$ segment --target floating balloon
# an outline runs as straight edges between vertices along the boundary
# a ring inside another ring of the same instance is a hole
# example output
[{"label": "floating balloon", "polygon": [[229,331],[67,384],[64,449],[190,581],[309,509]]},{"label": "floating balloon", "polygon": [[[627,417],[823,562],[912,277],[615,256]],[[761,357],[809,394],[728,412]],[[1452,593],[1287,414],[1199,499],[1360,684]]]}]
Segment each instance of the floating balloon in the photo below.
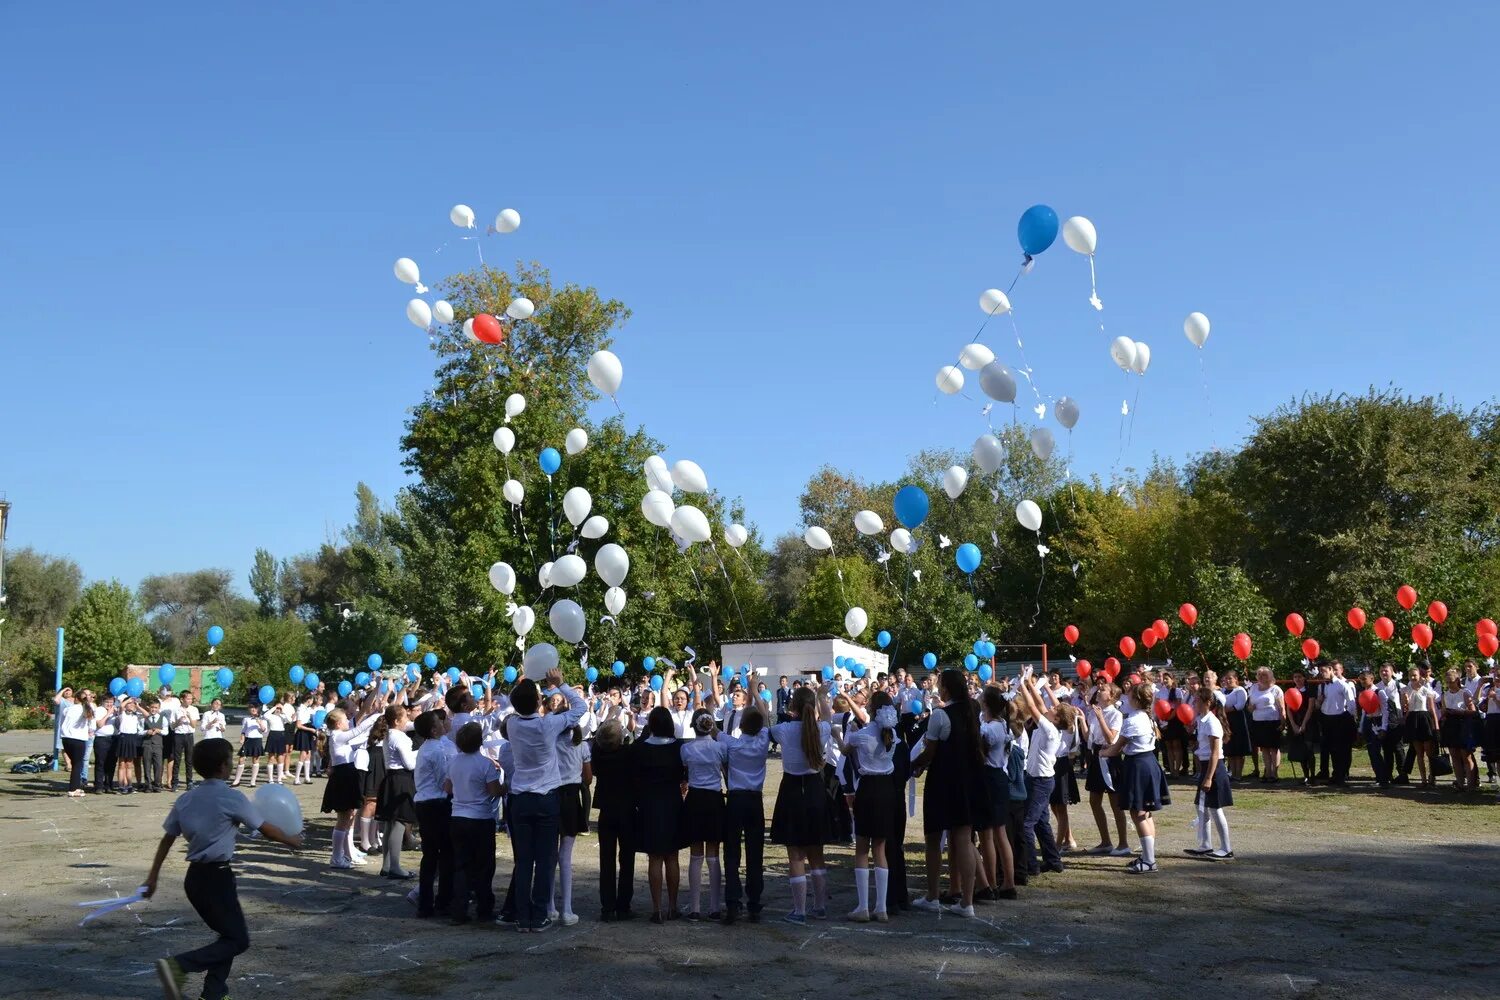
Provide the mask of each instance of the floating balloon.
[{"label": "floating balloon", "polygon": [[1381,616],[1374,621],[1372,627],[1377,637],[1383,641],[1388,641],[1394,636],[1394,623],[1387,617]]},{"label": "floating balloon", "polygon": [[512,626],[518,636],[523,637],[531,631],[535,624],[535,612],[529,606],[519,606],[512,616]]},{"label": "floating balloon", "polygon": [[879,534],[884,531],[884,523],[878,514],[869,510],[861,510],[854,516],[854,525],[859,533],[867,536]]},{"label": "floating balloon", "polygon": [[609,521],[601,515],[591,515],[583,524],[580,529],[580,534],[587,539],[597,539],[602,537],[609,531]]},{"label": "floating balloon", "polygon": [[621,660],[616,660],[612,665],[612,672],[617,677],[623,676],[626,670],[626,665]]},{"label": "floating balloon", "polygon": [[125,683],[125,692],[128,697],[133,698],[139,698],[144,691],[144,681],[138,677],[131,677]]},{"label": "floating balloon", "polygon": [[504,406],[507,421],[525,411],[527,403],[525,397],[519,393],[511,393],[506,400]]},{"label": "floating balloon", "polygon": [[1293,687],[1286,690],[1284,694],[1284,699],[1286,707],[1289,711],[1294,712],[1298,711],[1302,707],[1303,701],[1303,696],[1301,691]]},{"label": "floating balloon", "polygon": [[205,637],[209,646],[217,646],[222,643],[224,636],[224,629],[216,624],[208,628]]},{"label": "floating balloon", "polygon": [[1208,338],[1210,330],[1210,322],[1207,316],[1200,312],[1194,312],[1189,314],[1184,323],[1184,332],[1188,340],[1196,347],[1201,349]]},{"label": "floating balloon", "polygon": [[897,528],[892,531],[890,538],[892,548],[896,551],[908,555],[912,554],[917,550],[912,535],[905,528]]},{"label": "floating balloon", "polygon": [[1056,212],[1047,205],[1034,205],[1026,210],[1019,219],[1017,233],[1021,249],[1028,259],[1042,253],[1051,246],[1058,236],[1059,222]]},{"label": "floating balloon", "polygon": [[888,631],[882,630],[877,635],[876,640],[878,648],[885,649],[892,642],[892,637]]},{"label": "floating balloon", "polygon": [[868,619],[865,611],[859,607],[853,607],[846,612],[844,623],[845,629],[851,638],[857,638],[866,628]]},{"label": "floating balloon", "polygon": [[832,548],[832,541],[827,531],[819,526],[811,526],[804,532],[804,540],[808,547],[816,551],[828,550]]},{"label": "floating balloon", "polygon": [[503,594],[509,595],[513,593],[516,585],[516,573],[508,563],[501,561],[492,564],[488,571],[488,579],[494,589]]},{"label": "floating balloon", "polygon": [[1443,624],[1448,616],[1448,609],[1443,601],[1431,601],[1428,607],[1428,617],[1435,623],[1440,625]]},{"label": "floating balloon", "polygon": [[587,565],[581,557],[575,554],[569,553],[558,558],[553,564],[550,576],[550,582],[552,586],[562,588],[571,588],[581,582],[587,573]]},{"label": "floating balloon", "polygon": [[1078,403],[1070,397],[1063,396],[1057,400],[1053,408],[1053,414],[1061,425],[1070,430],[1076,425],[1080,416],[1080,409]]},{"label": "floating balloon", "polygon": [[319,677],[316,673],[307,673],[304,678],[304,686],[310,691],[316,691],[321,685],[321,681]]},{"label": "floating balloon", "polygon": [[1111,656],[1106,658],[1103,664],[1103,670],[1108,679],[1112,680],[1120,673],[1121,665],[1115,657]]},{"label": "floating balloon", "polygon": [[925,521],[929,510],[929,501],[925,492],[917,486],[909,485],[898,490],[893,499],[893,507],[896,518],[901,525],[909,529],[917,528]]},{"label": "floating balloon", "polygon": [[949,365],[940,369],[935,377],[935,382],[939,391],[945,394],[956,394],[963,388],[964,382],[963,370],[959,366]]},{"label": "floating balloon", "polygon": [[972,543],[964,543],[957,548],[955,555],[955,560],[959,569],[966,574],[973,574],[981,564],[982,558],[980,549]]},{"label": "floating balloon", "polygon": [[684,506],[676,509],[671,516],[670,526],[677,535],[688,542],[699,543],[708,541],[711,537],[710,526],[704,514],[693,506]]},{"label": "floating balloon", "polygon": [[736,523],[730,525],[723,530],[726,543],[731,547],[737,549],[743,546],[748,539],[748,531],[743,525]]},{"label": "floating balloon", "polygon": [[288,672],[289,681],[294,685],[301,684],[306,674],[305,669],[300,665],[293,665]]},{"label": "floating balloon", "polygon": [[432,311],[427,302],[419,298],[412,298],[406,306],[406,315],[410,322],[422,329],[428,329],[432,323]]},{"label": "floating balloon", "polygon": [[498,213],[494,223],[494,228],[498,233],[505,234],[511,233],[517,230],[521,224],[521,216],[516,210],[508,208]]},{"label": "floating balloon", "polygon": [[650,686],[653,691],[659,691],[662,689],[664,682],[662,677],[658,675],[650,677]]},{"label": "floating balloon", "polygon": [[965,490],[968,478],[967,470],[963,466],[953,465],[943,472],[942,483],[945,493],[952,499],[957,499]]},{"label": "floating balloon", "polygon": [[1198,615],[1198,611],[1195,606],[1190,603],[1184,603],[1179,607],[1178,612],[1180,620],[1190,628],[1194,628]]},{"label": "floating balloon", "polygon": [[923,655],[922,661],[924,668],[930,670],[935,669],[938,663],[938,659],[933,652],[928,652]]},{"label": "floating balloon", "polygon": [[994,361],[995,357],[993,351],[985,345],[977,342],[972,342],[961,349],[959,361],[962,367],[971,371],[978,371]]},{"label": "floating balloon", "polygon": [[509,454],[513,449],[516,441],[514,432],[510,427],[502,426],[497,428],[492,436],[492,440],[496,449],[503,454]]},{"label": "floating balloon", "polygon": [[554,633],[564,642],[575,643],[582,641],[586,630],[586,617],[580,605],[568,598],[555,602],[549,610],[549,623]]},{"label": "floating balloon", "polygon": [[347,697],[352,693],[353,687],[351,683],[347,680],[343,680],[338,683],[336,690],[340,697]]},{"label": "floating balloon", "polygon": [[403,283],[416,284],[420,281],[420,273],[417,265],[412,259],[403,257],[396,261],[394,267],[395,276]]},{"label": "floating balloon", "polygon": [[590,685],[597,681],[599,674],[598,670],[590,665],[585,672],[585,676],[586,680]]},{"label": "floating balloon", "polygon": [[1030,443],[1033,453],[1039,460],[1046,461],[1053,453],[1055,446],[1055,439],[1051,431],[1044,427],[1035,427],[1030,434]]},{"label": "floating balloon", "polygon": [[963,664],[966,671],[973,672],[977,670],[979,662],[978,657],[971,653],[964,656]]},{"label": "floating balloon", "polygon": [[423,658],[423,665],[430,670],[435,669],[439,663],[439,659],[436,653],[432,652],[427,652]]},{"label": "floating balloon", "polygon": [[507,665],[502,674],[503,679],[506,684],[515,684],[519,676],[519,672],[516,667]]},{"label": "floating balloon", "polygon": [[[470,329],[474,338],[481,342],[496,345],[503,343],[505,335],[505,329],[498,319],[488,313],[481,313],[472,318]],[[511,400],[518,398],[520,394],[515,394],[507,400],[506,409],[508,416],[512,415],[511,410]],[[521,403],[517,413],[524,409],[524,397],[520,397]]]},{"label": "floating balloon", "polygon": [[1475,627],[1476,635],[1489,634],[1493,635],[1500,634],[1497,630],[1497,626],[1496,622],[1489,618],[1485,618],[1477,622]]},{"label": "floating balloon", "polygon": [[538,456],[538,464],[543,472],[550,477],[560,469],[561,463],[561,456],[555,448],[548,447],[541,450]]},{"label": "floating balloon", "polygon": [[1433,639],[1433,633],[1431,627],[1425,623],[1418,623],[1412,627],[1411,634],[1412,641],[1424,650],[1429,647]]},{"label": "floating balloon", "polygon": [[368,685],[371,677],[371,673],[364,671],[358,671],[354,678],[354,683],[356,687],[362,688]]},{"label": "floating balloon", "polygon": [[1305,622],[1303,616],[1294,612],[1288,615],[1285,620],[1285,624],[1288,631],[1292,636],[1301,636],[1305,627]]},{"label": "floating balloon", "polygon": [[1011,306],[1006,294],[998,289],[993,288],[983,291],[978,302],[982,312],[990,316],[1003,315],[1009,311]]},{"label": "floating balloon", "polygon": [[642,664],[643,670],[648,673],[654,671],[656,666],[656,661],[654,657],[650,656],[643,657]]},{"label": "floating balloon", "polygon": [[294,793],[283,784],[271,783],[260,787],[254,793],[254,805],[261,818],[289,836],[296,836],[302,832],[304,824],[300,803]]},{"label": "floating balloon", "polygon": [[451,304],[445,300],[439,300],[433,304],[432,309],[433,315],[436,320],[441,323],[446,324],[452,323],[455,317],[455,314]]},{"label": "floating balloon", "polygon": [[643,468],[649,489],[659,490],[670,495],[676,487],[672,480],[670,471],[664,459],[657,455],[652,455],[646,459]]},{"label": "floating balloon", "polygon": [[1166,621],[1162,619],[1155,619],[1151,627],[1159,639],[1166,639],[1170,633],[1170,629]]},{"label": "floating balloon", "polygon": [[1500,649],[1500,637],[1493,633],[1482,633],[1477,638],[1477,642],[1478,648],[1481,654],[1486,657],[1493,657],[1498,649]]},{"label": "floating balloon", "polygon": [[983,473],[990,474],[998,472],[1005,462],[1005,456],[1004,447],[994,434],[983,434],[976,440],[972,450],[972,457]]},{"label": "floating balloon", "polygon": [[1418,596],[1416,590],[1408,585],[1403,585],[1396,591],[1396,599],[1398,604],[1405,610],[1410,611],[1414,606]]},{"label": "floating balloon", "polygon": [[1110,346],[1110,355],[1113,361],[1124,371],[1129,372],[1133,370],[1136,352],[1136,344],[1130,337],[1118,336],[1112,342]]},{"label": "floating balloon", "polygon": [[1074,625],[1068,624],[1063,631],[1064,640],[1070,644],[1076,644],[1080,634],[1078,628]]},{"label": "floating balloon", "polygon": [[524,496],[524,487],[520,482],[514,479],[509,479],[504,484],[502,488],[502,494],[505,499],[514,506],[518,506],[523,502]]},{"label": "floating balloon", "polygon": [[1076,253],[1093,256],[1097,243],[1096,229],[1089,219],[1081,216],[1072,216],[1063,223],[1062,233],[1065,244]]},{"label": "floating balloon", "polygon": [[404,652],[409,654],[415,651],[418,645],[418,639],[416,635],[411,633],[406,633],[402,639],[402,647]]},{"label": "floating balloon", "polygon": [[1131,636],[1123,636],[1119,641],[1118,646],[1123,656],[1127,659],[1132,658],[1136,652],[1137,646],[1136,642]]},{"label": "floating balloon", "polygon": [[1131,365],[1131,371],[1139,375],[1145,375],[1151,359],[1151,352],[1149,347],[1145,342],[1135,341],[1135,353]]},{"label": "floating balloon", "polygon": [[[175,678],[176,673],[176,669],[174,665],[170,663],[164,663],[159,667],[158,672],[159,681],[163,684],[170,685]],[[294,678],[293,683],[300,679],[300,675],[298,678]]]},{"label": "floating balloon", "polygon": [[578,527],[589,515],[592,505],[592,498],[589,492],[582,487],[571,487],[563,496],[563,509],[566,518],[571,525]]},{"label": "floating balloon", "polygon": [[679,460],[672,465],[670,475],[674,485],[685,492],[690,493],[706,493],[708,489],[706,475],[698,464],[689,460]]},{"label": "floating balloon", "polygon": [[1075,671],[1078,677],[1085,679],[1089,677],[1093,669],[1091,663],[1085,659],[1079,659],[1075,665]]},{"label": "floating balloon", "polygon": [[1301,646],[1304,655],[1310,662],[1318,658],[1321,648],[1317,640],[1312,638],[1303,639]]},{"label": "floating balloon", "polygon": [[998,361],[993,361],[980,370],[980,387],[983,392],[992,399],[1004,403],[1014,403],[1017,393],[1017,384],[1014,376],[1006,365]]},{"label": "floating balloon", "polygon": [[584,451],[587,447],[589,439],[586,431],[581,428],[572,428],[565,437],[565,450],[568,455],[575,455]]},{"label": "floating balloon", "polygon": [[608,587],[621,587],[628,574],[630,563],[626,550],[618,544],[610,543],[601,546],[595,556],[594,564],[597,573]]},{"label": "floating balloon", "polygon": [[524,320],[529,318],[534,314],[535,306],[529,298],[522,296],[512,300],[506,309],[506,315],[515,320]]},{"label": "floating balloon", "polygon": [[1346,616],[1346,620],[1350,628],[1356,631],[1362,630],[1367,620],[1365,612],[1358,607],[1353,607],[1348,612]]},{"label": "floating balloon", "polygon": [[643,515],[651,524],[660,527],[670,527],[674,509],[674,505],[669,493],[654,489],[647,492],[642,501],[641,507]]},{"label": "floating balloon", "polygon": [[1152,649],[1159,639],[1154,630],[1147,628],[1142,631],[1140,638],[1140,642],[1147,650]]},{"label": "floating balloon", "polygon": [[622,612],[627,602],[627,595],[625,590],[618,586],[614,586],[607,589],[604,598],[605,607],[609,614],[618,615]]},{"label": "floating balloon", "polygon": [[623,379],[623,368],[620,360],[612,351],[600,350],[591,355],[587,363],[587,376],[595,388],[604,395],[613,396],[618,393]]},{"label": "floating balloon", "polygon": [[559,662],[559,654],[555,646],[547,643],[539,643],[527,648],[523,657],[522,669],[526,678],[536,681],[542,680],[548,672],[557,667]]},{"label": "floating balloon", "polygon": [[538,581],[540,586],[544,589],[549,588],[552,584],[551,579],[551,575],[554,564],[552,561],[546,561],[538,569]]},{"label": "floating balloon", "polygon": [[1039,531],[1042,525],[1042,514],[1038,505],[1030,499],[1019,501],[1015,509],[1016,518],[1022,527],[1030,531]]},{"label": "floating balloon", "polygon": [[452,207],[450,211],[450,221],[459,228],[474,228],[475,216],[473,210],[467,205],[459,204]]}]

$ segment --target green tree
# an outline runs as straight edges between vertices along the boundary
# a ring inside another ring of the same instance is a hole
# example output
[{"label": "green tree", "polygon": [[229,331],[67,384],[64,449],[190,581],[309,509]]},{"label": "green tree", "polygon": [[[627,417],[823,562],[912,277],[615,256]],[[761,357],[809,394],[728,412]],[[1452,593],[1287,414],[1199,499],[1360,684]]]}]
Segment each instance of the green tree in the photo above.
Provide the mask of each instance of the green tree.
[{"label": "green tree", "polygon": [[290,689],[288,670],[294,664],[308,662],[312,645],[307,625],[298,619],[285,617],[254,617],[231,629],[227,629],[224,641],[218,648],[213,662],[235,669],[236,678],[233,693],[240,698],[266,684],[270,684],[280,690]]},{"label": "green tree", "polygon": [[130,590],[118,581],[92,583],[87,586],[68,615],[66,626],[65,680],[71,684],[104,685],[128,664],[153,662],[155,649],[151,634],[142,620],[139,607]]},{"label": "green tree", "polygon": [[249,578],[252,593],[258,603],[259,613],[262,617],[273,617],[279,615],[282,610],[281,569],[273,555],[265,548],[257,548]]},{"label": "green tree", "polygon": [[77,563],[64,557],[55,557],[24,547],[7,554],[5,570],[6,602],[0,613],[5,620],[0,629],[0,688],[25,701],[35,700],[44,689],[50,688],[55,650],[55,629],[62,624],[78,600],[82,589],[83,574]]},{"label": "green tree", "polygon": [[207,644],[203,637],[209,627],[216,623],[228,632],[255,615],[256,605],[234,591],[231,571],[223,569],[202,569],[196,571],[148,576],[140,584],[140,598],[151,633],[165,655],[180,660],[196,659],[206,654]]}]

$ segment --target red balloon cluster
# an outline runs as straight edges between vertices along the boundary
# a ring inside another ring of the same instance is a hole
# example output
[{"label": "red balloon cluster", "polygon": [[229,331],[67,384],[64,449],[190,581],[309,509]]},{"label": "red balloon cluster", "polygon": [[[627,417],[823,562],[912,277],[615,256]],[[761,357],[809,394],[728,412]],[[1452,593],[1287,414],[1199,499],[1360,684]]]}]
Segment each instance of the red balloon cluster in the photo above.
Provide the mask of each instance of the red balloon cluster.
[{"label": "red balloon cluster", "polygon": [[1487,634],[1494,635],[1500,634],[1500,629],[1497,629],[1496,622],[1488,618],[1483,618],[1475,625],[1476,636]]},{"label": "red balloon cluster", "polygon": [[1157,619],[1152,623],[1151,628],[1160,640],[1164,640],[1169,637],[1170,631],[1168,624],[1164,619]]},{"label": "red balloon cluster", "polygon": [[1176,715],[1179,721],[1185,726],[1190,726],[1195,721],[1196,715],[1192,706],[1186,703],[1182,703],[1177,706],[1176,711]]},{"label": "red balloon cluster", "polygon": [[1352,607],[1346,615],[1346,619],[1351,629],[1358,631],[1363,629],[1367,620],[1366,614],[1360,607]]},{"label": "red balloon cluster", "polygon": [[1441,601],[1431,601],[1428,607],[1428,616],[1436,624],[1443,624],[1448,616],[1448,607]]},{"label": "red balloon cluster", "polygon": [[1244,661],[1250,658],[1252,650],[1252,642],[1251,638],[1248,634],[1241,632],[1236,635],[1233,640],[1233,653],[1239,660]]},{"label": "red balloon cluster", "polygon": [[1373,630],[1379,640],[1388,641],[1394,636],[1394,624],[1388,617],[1382,616],[1373,621]]},{"label": "red balloon cluster", "polygon": [[1080,659],[1076,663],[1075,668],[1077,676],[1081,678],[1085,678],[1089,677],[1093,669],[1089,661]]},{"label": "red balloon cluster", "polygon": [[502,344],[505,334],[503,325],[492,315],[480,313],[473,318],[471,328],[476,338],[485,343],[492,344]]},{"label": "red balloon cluster", "polygon": [[1310,661],[1316,660],[1320,654],[1321,648],[1317,640],[1312,638],[1307,638],[1302,642],[1301,646],[1304,656]]},{"label": "red balloon cluster", "polygon": [[1358,703],[1361,709],[1367,714],[1377,714],[1380,710],[1380,698],[1378,692],[1372,688],[1368,688],[1358,694]]},{"label": "red balloon cluster", "polygon": [[1299,614],[1294,612],[1286,616],[1285,623],[1288,632],[1294,637],[1303,635],[1305,627],[1305,619]]},{"label": "red balloon cluster", "polygon": [[1486,657],[1493,657],[1500,648],[1500,639],[1495,634],[1489,633],[1483,633],[1478,638],[1478,648],[1481,654]]},{"label": "red balloon cluster", "polygon": [[1070,624],[1065,627],[1063,634],[1066,642],[1070,644],[1075,644],[1078,640],[1080,634],[1078,628],[1074,625]]},{"label": "red balloon cluster", "polygon": [[1180,606],[1178,612],[1179,618],[1190,628],[1194,628],[1198,615],[1198,611],[1195,606],[1190,603],[1185,603]]},{"label": "red balloon cluster", "polygon": [[1412,610],[1417,600],[1417,591],[1409,585],[1402,585],[1396,592],[1396,599],[1399,606],[1408,611]]},{"label": "red balloon cluster", "polygon": [[1418,623],[1411,628],[1411,640],[1424,650],[1429,647],[1433,639],[1433,633],[1431,627],[1425,623]]},{"label": "red balloon cluster", "polygon": [[1123,636],[1119,641],[1119,648],[1123,656],[1128,659],[1134,656],[1136,649],[1136,642],[1131,636]]},{"label": "red balloon cluster", "polygon": [[1286,689],[1284,697],[1287,709],[1294,712],[1301,709],[1303,702],[1303,696],[1300,690],[1294,688]]},{"label": "red balloon cluster", "polygon": [[1153,711],[1159,721],[1165,722],[1171,717],[1173,710],[1171,705],[1166,699],[1156,699],[1153,706]]}]

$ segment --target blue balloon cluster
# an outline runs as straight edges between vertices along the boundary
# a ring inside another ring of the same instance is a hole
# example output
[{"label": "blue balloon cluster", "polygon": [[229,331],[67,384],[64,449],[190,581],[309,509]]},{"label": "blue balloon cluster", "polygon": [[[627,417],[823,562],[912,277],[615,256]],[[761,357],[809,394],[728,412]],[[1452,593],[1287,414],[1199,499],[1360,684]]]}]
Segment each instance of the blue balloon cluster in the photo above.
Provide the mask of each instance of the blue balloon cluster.
[{"label": "blue balloon cluster", "polygon": [[176,672],[176,667],[170,663],[163,663],[159,669],[158,673],[161,683],[170,685],[175,678]]},{"label": "blue balloon cluster", "polygon": [[383,657],[378,653],[371,653],[367,658],[367,666],[370,671],[377,671],[383,666]]},{"label": "blue balloon cluster", "polygon": [[210,646],[217,646],[223,641],[224,635],[224,631],[220,626],[214,625],[207,630],[206,639]]},{"label": "blue balloon cluster", "polygon": [[561,456],[555,448],[548,447],[541,450],[538,457],[538,462],[541,469],[549,477],[557,472],[561,465]]},{"label": "blue balloon cluster", "polygon": [[228,667],[217,670],[216,679],[221,690],[227,690],[232,686],[234,678],[234,672]]},{"label": "blue balloon cluster", "polygon": [[938,658],[933,652],[928,652],[923,654],[922,663],[924,668],[930,670],[935,669],[938,663]]},{"label": "blue balloon cluster", "polygon": [[615,677],[622,677],[626,670],[626,666],[621,660],[616,660],[612,665],[612,671]]},{"label": "blue balloon cluster", "polygon": [[1047,250],[1056,240],[1059,230],[1059,222],[1057,214],[1051,207],[1044,205],[1035,205],[1025,210],[1018,223],[1018,239],[1020,246],[1027,258],[1033,257]]},{"label": "blue balloon cluster", "polygon": [[262,686],[258,692],[260,702],[264,705],[269,705],[273,703],[276,694],[275,689],[272,685],[267,684]]},{"label": "blue balloon cluster", "polygon": [[418,640],[416,634],[408,633],[402,637],[402,647],[404,652],[409,654],[415,651],[418,645]]},{"label": "blue balloon cluster", "polygon": [[966,574],[973,574],[981,564],[982,556],[980,549],[974,543],[964,543],[957,548],[955,555],[955,560],[959,569]]},{"label": "blue balloon cluster", "polygon": [[315,673],[307,673],[304,678],[304,686],[310,691],[316,691],[320,683],[320,677]]},{"label": "blue balloon cluster", "polygon": [[884,650],[892,641],[892,637],[888,631],[882,630],[876,636],[877,647]]},{"label": "blue balloon cluster", "polygon": [[909,485],[898,490],[893,499],[893,507],[896,518],[906,528],[915,529],[926,520],[929,510],[929,500],[926,493],[920,488],[914,485]]},{"label": "blue balloon cluster", "polygon": [[289,670],[288,674],[290,682],[295,685],[302,683],[306,673],[304,667],[299,664],[292,666]]},{"label": "blue balloon cluster", "polygon": [[867,667],[862,663],[856,663],[852,668],[852,672],[855,678],[862,679],[867,674]]},{"label": "blue balloon cluster", "polygon": [[992,659],[996,655],[997,649],[994,643],[987,640],[977,640],[973,646],[973,651],[974,655],[981,659],[987,660]]},{"label": "blue balloon cluster", "polygon": [[422,662],[425,668],[430,670],[436,668],[439,662],[438,655],[434,652],[429,652],[423,655]]}]

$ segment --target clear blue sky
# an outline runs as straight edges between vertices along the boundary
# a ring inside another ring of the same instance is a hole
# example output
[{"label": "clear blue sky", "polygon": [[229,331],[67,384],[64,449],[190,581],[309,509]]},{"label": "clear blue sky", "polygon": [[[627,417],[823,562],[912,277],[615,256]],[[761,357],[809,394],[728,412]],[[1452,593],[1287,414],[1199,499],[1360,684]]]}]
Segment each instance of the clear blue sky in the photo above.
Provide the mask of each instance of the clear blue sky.
[{"label": "clear blue sky", "polygon": [[[978,2],[930,4],[316,4],[268,7],[6,4],[6,149],[0,160],[0,286],[4,291],[5,428],[0,483],[15,505],[11,542],[75,556],[92,579],[227,565],[243,581],[257,544],[284,555],[312,547],[348,520],[358,479],[389,500],[402,483],[397,442],[406,410],[432,381],[426,338],[406,322],[392,260],[407,254],[437,276],[452,203],[523,212],[521,232],[485,244],[490,261],[542,260],[559,279],[591,283],[635,310],[616,345],[627,369],[621,404],[680,457],[691,457],[770,534],[795,526],[799,487],[824,462],[873,478],[894,476],[920,447],[969,446],[982,428],[975,403],[934,398],[933,377],[978,326],[977,294],[1015,273],[1017,215],[1035,201],[1095,220],[1107,328],[1153,345],[1127,464],[1238,441],[1255,415],[1302,393],[1392,383],[1477,404],[1491,397],[1496,183],[1491,41],[1500,34],[1498,8],[1330,4],[1025,5]],[[1074,441],[1078,471],[1107,473],[1116,456],[1121,382],[1087,303],[1087,264],[1058,244],[1013,294],[1041,388],[1081,401]],[[1214,320],[1205,360],[1216,420],[1210,427],[1183,315],[1197,308]],[[986,339],[1014,363],[1008,335]]]}]

